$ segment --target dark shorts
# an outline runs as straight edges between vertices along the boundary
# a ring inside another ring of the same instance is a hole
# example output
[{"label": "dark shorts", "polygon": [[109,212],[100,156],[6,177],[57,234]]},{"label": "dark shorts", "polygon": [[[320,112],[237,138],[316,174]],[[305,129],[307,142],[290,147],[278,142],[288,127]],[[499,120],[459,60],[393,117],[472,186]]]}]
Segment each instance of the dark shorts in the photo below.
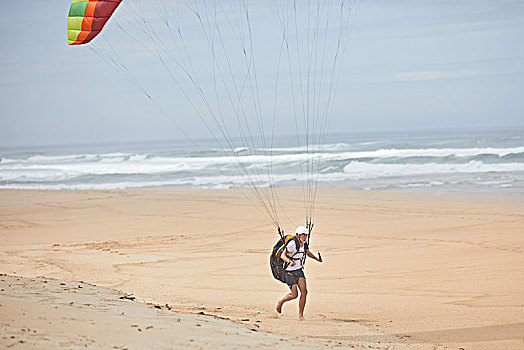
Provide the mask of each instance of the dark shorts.
[{"label": "dark shorts", "polygon": [[286,280],[286,284],[291,287],[293,285],[297,284],[300,277],[305,278],[305,277],[304,273],[302,269],[299,269],[291,271],[287,271],[285,272]]}]

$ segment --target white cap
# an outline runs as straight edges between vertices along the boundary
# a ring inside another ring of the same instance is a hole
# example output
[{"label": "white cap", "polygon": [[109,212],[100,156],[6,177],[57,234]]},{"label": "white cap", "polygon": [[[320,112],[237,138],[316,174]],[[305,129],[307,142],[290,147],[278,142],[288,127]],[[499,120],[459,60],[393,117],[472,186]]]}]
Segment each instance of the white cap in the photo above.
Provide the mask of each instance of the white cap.
[{"label": "white cap", "polygon": [[304,226],[300,226],[296,228],[296,234],[308,234],[309,236],[309,230]]}]

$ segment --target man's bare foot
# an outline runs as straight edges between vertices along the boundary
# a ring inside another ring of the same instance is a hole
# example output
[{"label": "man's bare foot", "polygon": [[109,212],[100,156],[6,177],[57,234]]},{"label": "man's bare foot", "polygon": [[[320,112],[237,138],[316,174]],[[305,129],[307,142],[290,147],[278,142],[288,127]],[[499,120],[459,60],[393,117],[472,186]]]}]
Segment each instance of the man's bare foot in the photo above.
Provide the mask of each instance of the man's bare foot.
[{"label": "man's bare foot", "polygon": [[279,302],[276,307],[276,311],[280,314],[282,310],[282,304]]},{"label": "man's bare foot", "polygon": [[305,320],[303,316],[301,316],[303,315],[299,316],[299,321],[304,321]]}]

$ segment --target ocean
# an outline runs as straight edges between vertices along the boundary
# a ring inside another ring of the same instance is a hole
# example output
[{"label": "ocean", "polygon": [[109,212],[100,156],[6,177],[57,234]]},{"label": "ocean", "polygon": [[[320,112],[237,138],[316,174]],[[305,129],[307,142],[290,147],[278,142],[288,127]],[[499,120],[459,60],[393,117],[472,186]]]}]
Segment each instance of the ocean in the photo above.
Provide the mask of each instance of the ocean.
[{"label": "ocean", "polygon": [[366,132],[329,135],[327,141],[322,146],[312,142],[307,146],[298,147],[296,135],[273,138],[271,148],[269,138],[257,143],[236,142],[229,148],[207,139],[191,141],[183,140],[32,147],[6,148],[0,149],[0,188],[7,189],[83,190],[94,189],[163,188],[229,188],[274,185],[278,187],[329,187],[368,190],[414,192],[440,194],[524,196],[524,128],[488,129],[388,132]]}]

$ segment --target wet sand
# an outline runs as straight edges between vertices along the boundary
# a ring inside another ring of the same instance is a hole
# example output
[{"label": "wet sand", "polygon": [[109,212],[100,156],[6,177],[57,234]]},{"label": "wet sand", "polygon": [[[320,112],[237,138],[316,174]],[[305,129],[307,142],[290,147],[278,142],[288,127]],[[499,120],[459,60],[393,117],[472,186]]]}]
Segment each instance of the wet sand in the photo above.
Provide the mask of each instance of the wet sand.
[{"label": "wet sand", "polygon": [[[99,316],[80,316],[84,309],[67,309],[62,317],[79,319],[74,327],[68,322],[57,322],[49,331],[51,344],[71,344],[81,347],[83,343],[69,343],[61,338],[66,331],[70,338],[79,337],[87,319],[106,319],[105,313],[117,315],[118,303],[140,305],[150,311],[132,320],[141,327],[154,326],[147,331],[170,333],[174,320],[188,314],[231,327],[280,341],[283,336],[304,341],[312,347],[336,346],[387,349],[522,349],[524,343],[524,198],[442,196],[321,189],[317,199],[315,228],[311,243],[312,252],[322,251],[323,264],[308,259],[305,269],[309,291],[304,322],[297,322],[297,301],[284,305],[282,315],[277,315],[273,307],[288,288],[271,277],[268,265],[268,253],[278,237],[268,220],[237,190],[8,191],[0,190],[0,273],[29,278],[43,277],[56,279],[58,289],[53,295],[66,295],[60,284],[82,281],[91,288],[105,287],[110,295],[132,294],[137,302],[112,298],[99,300],[100,307],[89,311]],[[40,281],[25,280],[16,297],[2,290],[0,305],[1,344],[8,344],[16,328],[27,329],[18,311],[36,303],[29,294]],[[281,190],[279,194],[290,219],[280,220],[288,233],[303,222],[302,190]],[[105,345],[126,346],[119,339],[131,340],[138,347],[156,346],[153,337],[140,344],[145,331],[132,330],[127,317],[115,317],[130,336],[103,343],[101,339],[112,340],[112,334],[85,337]],[[188,320],[180,347],[194,347],[185,334],[194,334],[203,347],[236,346],[210,331],[201,332]],[[259,339],[245,338],[237,347],[261,344]],[[172,310],[159,310],[146,303],[171,306]],[[58,303],[51,298],[46,307],[53,308],[68,298],[64,297]],[[35,338],[34,346],[47,346],[42,338]],[[166,319],[148,315],[166,311]]]}]

